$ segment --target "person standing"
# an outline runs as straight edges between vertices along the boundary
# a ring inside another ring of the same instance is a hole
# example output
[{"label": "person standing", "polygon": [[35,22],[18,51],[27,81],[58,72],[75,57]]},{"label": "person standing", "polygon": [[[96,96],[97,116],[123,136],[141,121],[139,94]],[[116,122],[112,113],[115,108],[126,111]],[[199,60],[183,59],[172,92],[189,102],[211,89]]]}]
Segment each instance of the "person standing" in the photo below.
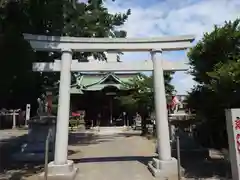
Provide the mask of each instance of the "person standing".
[{"label": "person standing", "polygon": [[97,123],[98,131],[100,131],[101,117],[101,113],[98,113],[97,118]]}]

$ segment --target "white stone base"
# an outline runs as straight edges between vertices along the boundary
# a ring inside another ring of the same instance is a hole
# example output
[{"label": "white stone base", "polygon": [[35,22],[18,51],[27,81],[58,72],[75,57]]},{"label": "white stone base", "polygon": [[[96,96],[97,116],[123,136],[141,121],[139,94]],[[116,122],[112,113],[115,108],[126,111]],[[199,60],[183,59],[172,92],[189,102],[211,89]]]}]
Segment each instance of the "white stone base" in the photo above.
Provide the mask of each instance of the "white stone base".
[{"label": "white stone base", "polygon": [[151,172],[152,173],[154,177],[156,177],[164,179],[177,179],[178,175],[178,167],[177,160],[174,158],[168,161],[164,161],[154,158],[153,159],[153,160],[148,163],[148,167]]},{"label": "white stone base", "polygon": [[[55,165],[54,162],[50,162],[48,165],[48,180],[74,180],[76,176],[78,169],[74,167],[74,165],[73,161],[69,160],[68,159],[67,164],[61,165]],[[39,180],[45,180],[45,174],[44,172],[39,175]]]}]

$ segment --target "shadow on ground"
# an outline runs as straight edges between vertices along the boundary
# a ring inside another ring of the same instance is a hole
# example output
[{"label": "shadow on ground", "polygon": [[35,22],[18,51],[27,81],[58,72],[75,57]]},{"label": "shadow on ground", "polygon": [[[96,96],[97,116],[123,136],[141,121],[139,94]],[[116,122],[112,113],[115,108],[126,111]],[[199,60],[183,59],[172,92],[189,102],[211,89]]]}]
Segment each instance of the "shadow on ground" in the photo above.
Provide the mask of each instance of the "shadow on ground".
[{"label": "shadow on ground", "polygon": [[153,157],[151,156],[117,156],[115,157],[98,157],[88,158],[74,159],[72,160],[76,163],[98,163],[103,162],[101,163],[108,162],[115,162],[132,161],[137,161],[145,165],[147,165],[149,161],[151,161]]},{"label": "shadow on ground", "polygon": [[[188,178],[192,178],[196,179],[217,177],[226,179],[224,178],[231,176],[231,172],[229,169],[230,165],[223,159],[213,159],[209,157],[209,150],[202,148],[198,144],[194,143],[191,139],[181,136],[181,140],[180,144],[181,150],[181,165],[185,170],[184,176]],[[84,145],[95,144],[113,141],[117,137],[126,137],[139,136],[139,133],[133,133],[123,132],[125,133],[110,135],[100,135],[98,136],[93,134],[89,135],[84,135],[81,133],[74,133],[69,136],[73,139],[69,144],[78,145]],[[122,156],[118,157],[97,157],[91,158],[71,159],[76,163],[87,163],[112,162],[133,161],[137,161],[146,165],[154,157],[150,156]],[[176,145],[173,144],[172,148],[172,155],[177,159],[176,150]]]},{"label": "shadow on ground", "polygon": [[[0,180],[22,180],[26,177],[43,172],[44,164],[44,160],[40,161],[28,161],[26,162],[22,161],[18,161],[12,158],[13,154],[20,151],[21,147],[21,146],[26,140],[27,135],[22,135],[24,136],[15,137],[13,138],[0,141]],[[68,152],[69,156],[77,152],[76,151],[70,150]],[[53,159],[49,159],[50,162]]]},{"label": "shadow on ground", "polygon": [[[43,172],[44,164],[44,160],[35,162],[29,162],[18,161],[12,158],[12,154],[19,151],[21,146],[26,140],[27,135],[22,136],[0,141],[0,180],[6,180],[4,179],[13,180],[21,180],[25,177],[31,176],[38,173]],[[124,134],[111,136],[113,135],[105,135],[97,136],[99,135],[94,135],[94,133],[74,132],[70,132],[69,137],[69,145],[78,146],[78,145],[85,146],[92,144],[96,144],[106,142],[112,141],[118,136],[122,136],[129,137],[132,135]],[[68,150],[68,155],[70,155],[80,152],[78,151]],[[53,159],[49,159],[50,162]]]},{"label": "shadow on ground", "polygon": [[[213,159],[214,158],[210,157],[209,149],[205,148],[203,148],[198,144],[195,142],[193,138],[188,136],[188,138],[185,133],[181,133],[177,135],[180,137],[180,150],[181,148],[180,158],[182,167],[185,169],[185,177],[190,178],[206,178],[217,177],[226,179],[226,177],[230,178],[231,174],[230,168],[230,164],[225,160],[221,157]],[[173,144],[172,147],[172,155],[177,158],[176,145],[177,144]]]},{"label": "shadow on ground", "polygon": [[0,156],[1,161],[0,162],[0,179],[3,180],[7,179],[10,180],[21,180],[23,176],[31,175],[36,173],[42,169],[41,163],[31,163],[17,162],[13,159],[11,157],[12,154],[18,151],[19,151],[21,145],[26,139],[27,135],[23,135],[23,136],[16,137],[9,139],[1,141]]},{"label": "shadow on ground", "polygon": [[[181,146],[181,164],[185,171],[185,177],[197,179],[202,178],[209,178],[215,176],[222,178],[226,178],[227,171],[230,176],[229,165],[222,159],[213,159],[209,157],[209,153],[205,150],[195,151],[190,148],[187,149]],[[11,154],[19,150],[20,146],[24,141],[26,137],[26,135],[19,137],[10,139],[6,141],[1,141],[0,152],[0,180],[6,179],[15,180],[21,180],[25,177],[33,175],[39,173],[43,171],[44,162],[18,162],[11,158]],[[127,133],[118,134],[114,135],[99,135],[99,136],[89,133],[69,133],[69,144],[74,146],[81,145],[81,146],[100,143],[113,141],[117,137],[128,137],[137,136],[137,134]],[[99,157],[89,158],[73,159],[74,163],[79,163],[110,162],[137,161],[145,165],[154,157],[150,156],[121,156],[119,157]],[[172,154],[176,157],[176,150],[172,150]],[[69,155],[76,153],[75,151],[69,151]]]},{"label": "shadow on ground", "polygon": [[88,133],[80,132],[82,133],[76,132],[71,132],[69,135],[69,145],[75,146],[82,145],[80,146],[85,146],[93,144],[97,144],[102,143],[114,141],[116,137],[127,137],[140,136],[136,133],[127,133],[127,132],[110,135],[98,135],[94,133]]},{"label": "shadow on ground", "polygon": [[0,173],[4,172],[5,169],[11,165],[11,161],[10,163],[9,160],[11,156],[11,154],[19,150],[20,145],[24,142],[27,136],[28,135],[22,135],[22,136],[10,138],[11,139],[5,139],[0,141]]},{"label": "shadow on ground", "polygon": [[87,146],[91,144],[96,144],[104,142],[112,141],[114,139],[110,137],[108,138],[102,138],[97,136],[93,133],[81,133],[75,132],[73,133],[69,133],[69,145],[76,146],[80,145],[83,146]]},{"label": "shadow on ground", "polygon": [[[214,159],[210,158],[207,154],[204,158],[204,154],[205,153],[201,152],[181,151],[181,155],[180,157],[181,161],[181,165],[184,169],[185,171],[184,176],[188,178],[209,178],[214,177],[225,178],[230,176],[231,172],[229,168],[231,166],[223,159]],[[172,155],[176,158],[177,158],[176,153],[175,151]]]}]

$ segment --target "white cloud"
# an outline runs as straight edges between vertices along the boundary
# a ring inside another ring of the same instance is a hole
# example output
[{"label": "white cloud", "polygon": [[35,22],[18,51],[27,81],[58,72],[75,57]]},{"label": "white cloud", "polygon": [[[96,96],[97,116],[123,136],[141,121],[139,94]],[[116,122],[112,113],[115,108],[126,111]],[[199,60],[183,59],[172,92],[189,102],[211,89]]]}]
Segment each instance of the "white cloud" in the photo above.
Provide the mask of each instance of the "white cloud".
[{"label": "white cloud", "polygon": [[[129,37],[150,37],[168,35],[195,34],[198,41],[202,36],[204,32],[212,30],[214,24],[220,25],[224,23],[224,21],[234,20],[238,17],[240,17],[240,0],[183,0],[179,1],[175,0],[166,0],[162,1],[158,0],[132,0],[126,1],[116,0],[116,2],[112,2],[109,0],[106,4],[110,12],[114,13],[119,12],[124,12],[130,8],[132,13],[128,20],[121,28],[127,31]],[[191,76],[181,73],[177,73],[173,82],[179,93],[183,93],[191,89],[194,83]]]}]

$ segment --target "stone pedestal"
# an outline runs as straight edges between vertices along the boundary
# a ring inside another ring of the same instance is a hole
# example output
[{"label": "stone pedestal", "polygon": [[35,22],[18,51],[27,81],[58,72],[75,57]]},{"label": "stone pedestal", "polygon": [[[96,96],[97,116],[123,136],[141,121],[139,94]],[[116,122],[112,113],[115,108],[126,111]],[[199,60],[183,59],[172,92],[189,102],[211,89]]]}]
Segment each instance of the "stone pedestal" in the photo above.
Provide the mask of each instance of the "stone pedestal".
[{"label": "stone pedestal", "polygon": [[45,143],[49,130],[53,131],[52,132],[50,136],[49,143],[49,160],[53,159],[54,153],[55,134],[56,118],[55,116],[37,116],[29,120],[29,127],[28,134],[26,142],[22,144],[20,152],[14,153],[13,158],[19,161],[44,161],[45,153]]},{"label": "stone pedestal", "polygon": [[[48,180],[71,180],[75,179],[76,174],[78,169],[74,167],[74,165],[73,161],[69,160],[67,160],[67,163],[62,165],[57,165],[53,163],[55,162],[50,162],[48,165]],[[45,174],[44,172],[39,175],[39,180],[45,180]]]},{"label": "stone pedestal", "polygon": [[178,175],[178,169],[177,160],[175,158],[171,158],[173,159],[166,161],[168,160],[163,161],[156,158],[152,158],[154,159],[148,163],[148,167],[150,171],[153,175],[153,176],[164,179],[177,179]]}]

